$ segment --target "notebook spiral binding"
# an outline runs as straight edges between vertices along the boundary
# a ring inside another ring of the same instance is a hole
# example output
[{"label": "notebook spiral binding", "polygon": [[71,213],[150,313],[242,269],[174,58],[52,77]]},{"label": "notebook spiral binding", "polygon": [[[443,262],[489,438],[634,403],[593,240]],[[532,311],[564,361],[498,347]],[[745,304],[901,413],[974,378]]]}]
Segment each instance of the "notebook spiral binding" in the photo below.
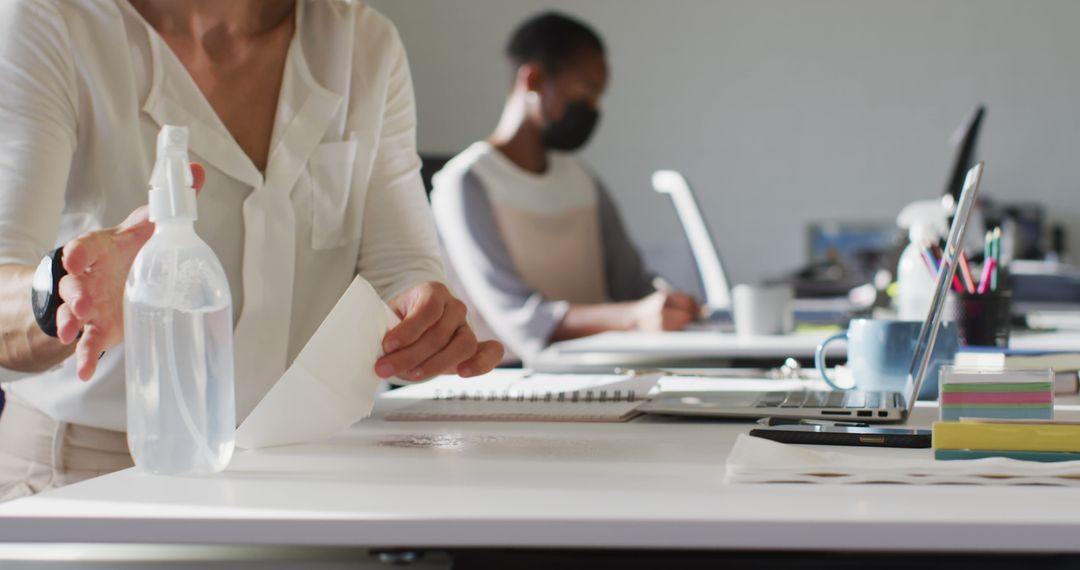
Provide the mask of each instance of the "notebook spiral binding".
[{"label": "notebook spiral binding", "polygon": [[519,393],[503,392],[491,392],[487,393],[479,392],[445,390],[438,390],[433,399],[441,401],[467,401],[538,402],[577,403],[627,402],[636,400],[636,393],[632,390],[627,391],[617,390],[610,391],[606,390],[580,390],[568,392]]}]

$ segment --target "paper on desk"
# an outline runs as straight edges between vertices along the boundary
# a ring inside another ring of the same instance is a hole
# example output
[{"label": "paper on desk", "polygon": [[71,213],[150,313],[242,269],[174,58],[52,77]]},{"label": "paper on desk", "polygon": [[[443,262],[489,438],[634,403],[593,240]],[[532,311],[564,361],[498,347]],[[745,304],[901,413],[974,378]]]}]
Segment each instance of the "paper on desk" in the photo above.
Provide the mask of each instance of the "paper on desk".
[{"label": "paper on desk", "polygon": [[1003,458],[989,458],[970,460],[938,461],[933,458],[933,451],[928,449],[853,449],[851,453],[780,443],[740,433],[726,464],[726,480],[730,483],[858,483],[959,484],[999,485],[1049,485],[1080,486],[1080,461],[1044,463]]},{"label": "paper on desk", "polygon": [[374,362],[382,355],[381,344],[386,332],[400,321],[393,311],[384,303],[366,280],[357,277],[332,309],[289,368],[237,429],[236,446],[249,449],[308,442],[330,437],[370,414],[381,379],[374,372]]}]

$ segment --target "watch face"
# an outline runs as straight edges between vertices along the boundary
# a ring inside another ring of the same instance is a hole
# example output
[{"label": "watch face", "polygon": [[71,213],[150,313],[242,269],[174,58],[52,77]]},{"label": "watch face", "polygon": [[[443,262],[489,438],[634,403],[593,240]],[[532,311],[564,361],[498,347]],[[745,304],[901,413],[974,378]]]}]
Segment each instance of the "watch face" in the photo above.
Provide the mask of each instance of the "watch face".
[{"label": "watch face", "polygon": [[53,292],[52,265],[52,260],[48,255],[41,260],[35,272],[32,283],[32,306],[36,317],[44,314],[48,307]]}]

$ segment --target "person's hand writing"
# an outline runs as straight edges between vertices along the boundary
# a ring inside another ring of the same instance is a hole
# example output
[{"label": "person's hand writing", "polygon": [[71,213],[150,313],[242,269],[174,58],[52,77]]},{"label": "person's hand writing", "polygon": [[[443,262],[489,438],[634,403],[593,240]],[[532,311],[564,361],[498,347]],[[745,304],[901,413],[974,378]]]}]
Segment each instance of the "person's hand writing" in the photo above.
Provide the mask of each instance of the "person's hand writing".
[{"label": "person's hand writing", "polygon": [[[118,226],[84,234],[65,244],[62,263],[68,274],[59,281],[59,293],[64,302],[57,311],[57,336],[64,345],[76,342],[76,367],[79,378],[85,381],[92,377],[96,369],[98,359],[104,351],[119,344],[123,338],[123,301],[125,282],[136,255],[153,234],[154,226],[149,220],[148,206],[143,206],[136,209]],[[193,164],[192,168],[195,190],[200,191],[205,179],[205,173],[201,165]]]},{"label": "person's hand writing", "polygon": [[476,376],[490,371],[502,359],[503,347],[498,341],[479,342],[466,320],[466,305],[452,295],[446,286],[437,282],[429,282],[410,289],[391,300],[388,304],[403,320],[386,334],[383,341],[384,356],[376,362],[375,371],[382,378],[394,376],[411,381],[424,380],[440,374],[455,373],[464,377]]},{"label": "person's hand writing", "polygon": [[696,319],[700,311],[700,306],[692,296],[686,293],[657,291],[638,301],[635,310],[635,329],[646,331],[673,331],[682,330],[688,324]]}]

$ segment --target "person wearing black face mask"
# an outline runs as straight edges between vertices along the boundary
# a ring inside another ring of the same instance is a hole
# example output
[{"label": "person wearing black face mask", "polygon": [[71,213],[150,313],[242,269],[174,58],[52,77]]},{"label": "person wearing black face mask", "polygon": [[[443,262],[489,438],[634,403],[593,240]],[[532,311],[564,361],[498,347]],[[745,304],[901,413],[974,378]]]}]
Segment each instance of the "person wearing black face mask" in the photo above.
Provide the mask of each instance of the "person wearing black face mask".
[{"label": "person wearing black face mask", "polygon": [[561,119],[547,122],[542,131],[542,140],[545,148],[558,151],[575,151],[579,149],[587,142],[597,125],[600,115],[599,111],[585,100],[569,102],[566,106]]},{"label": "person wearing black face mask", "polygon": [[596,177],[572,153],[586,146],[600,121],[600,104],[609,76],[602,40],[585,25],[567,16],[548,12],[526,21],[513,33],[506,51],[513,73],[512,86],[495,132],[455,157],[435,177],[432,205],[447,261],[447,273],[458,292],[470,304],[477,330],[504,342],[509,359],[528,360],[550,342],[613,330],[679,330],[696,317],[699,306],[688,294],[656,291],[637,251],[626,234],[615,205]]}]

